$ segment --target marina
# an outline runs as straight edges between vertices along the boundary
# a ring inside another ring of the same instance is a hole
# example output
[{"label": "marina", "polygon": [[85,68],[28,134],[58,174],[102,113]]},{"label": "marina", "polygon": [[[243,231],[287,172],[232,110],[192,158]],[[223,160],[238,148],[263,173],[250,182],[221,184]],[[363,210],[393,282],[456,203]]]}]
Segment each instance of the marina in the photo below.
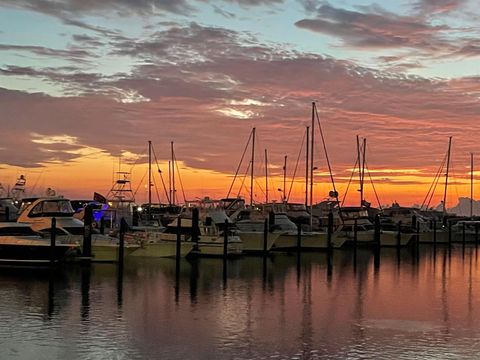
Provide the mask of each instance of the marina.
[{"label": "marina", "polygon": [[480,145],[479,0],[218,0],[103,0],[0,0],[0,360],[121,360],[128,359],[203,360],[345,360],[376,359],[397,360],[480,359]]}]

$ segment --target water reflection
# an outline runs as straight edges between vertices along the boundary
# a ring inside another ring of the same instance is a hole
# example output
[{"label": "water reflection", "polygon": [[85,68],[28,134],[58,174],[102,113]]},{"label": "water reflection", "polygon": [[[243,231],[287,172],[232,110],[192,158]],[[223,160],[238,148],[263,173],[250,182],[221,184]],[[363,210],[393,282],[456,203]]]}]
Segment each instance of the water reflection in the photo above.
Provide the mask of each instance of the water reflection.
[{"label": "water reflection", "polygon": [[480,350],[480,344],[475,340],[480,334],[479,299],[475,287],[480,281],[478,265],[478,249],[474,247],[423,246],[407,249],[382,249],[381,253],[367,249],[336,250],[330,255],[325,253],[277,254],[266,257],[246,257],[239,259],[213,259],[183,260],[178,264],[172,259],[131,259],[120,268],[112,264],[97,264],[89,266],[74,266],[60,270],[0,270],[0,321],[5,325],[0,328],[0,342],[5,350],[3,358],[23,359],[88,358],[193,358],[197,359],[228,358],[246,359],[263,357],[312,359],[321,358],[398,358],[475,357]]}]

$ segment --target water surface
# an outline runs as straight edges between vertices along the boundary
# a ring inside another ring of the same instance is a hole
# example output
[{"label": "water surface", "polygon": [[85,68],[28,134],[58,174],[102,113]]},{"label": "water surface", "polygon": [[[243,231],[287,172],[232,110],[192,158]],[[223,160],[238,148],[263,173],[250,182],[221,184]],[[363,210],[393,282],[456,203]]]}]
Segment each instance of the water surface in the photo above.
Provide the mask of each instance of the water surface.
[{"label": "water surface", "polygon": [[417,255],[411,248],[400,251],[383,249],[379,259],[370,250],[359,250],[355,259],[352,250],[335,251],[330,261],[325,253],[303,253],[300,259],[294,254],[277,254],[267,259],[248,257],[228,261],[226,273],[221,259],[201,259],[197,261],[182,261],[180,276],[175,277],[175,259],[130,259],[121,272],[115,264],[98,264],[83,268],[76,266],[50,273],[46,271],[16,271],[0,269],[0,329],[1,359],[346,359],[367,358],[404,359],[478,358],[480,354],[480,275],[478,263],[478,249],[472,248],[422,247]]}]

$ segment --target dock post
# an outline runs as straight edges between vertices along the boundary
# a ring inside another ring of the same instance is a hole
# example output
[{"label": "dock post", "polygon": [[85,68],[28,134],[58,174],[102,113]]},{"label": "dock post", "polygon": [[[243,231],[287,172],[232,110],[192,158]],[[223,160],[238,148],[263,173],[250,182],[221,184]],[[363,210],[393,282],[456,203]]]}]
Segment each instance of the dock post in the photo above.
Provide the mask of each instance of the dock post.
[{"label": "dock post", "polygon": [[197,208],[193,208],[192,213],[192,241],[194,241],[197,245],[198,248],[199,237],[200,233],[199,228],[199,209]]},{"label": "dock post", "polygon": [[452,244],[452,223],[449,219],[448,222],[448,242],[450,248]]},{"label": "dock post", "polygon": [[139,216],[138,209],[137,207],[133,207],[132,216],[132,226],[138,226],[139,224]]},{"label": "dock post", "polygon": [[479,232],[479,227],[478,225],[480,224],[476,223],[475,226],[475,246],[478,246]]},{"label": "dock post", "polygon": [[375,269],[378,269],[380,265],[380,249],[381,233],[380,220],[380,216],[378,213],[375,217],[374,226],[374,265]]},{"label": "dock post", "polygon": [[181,248],[181,219],[179,216],[177,219],[177,225],[176,244],[176,254],[175,258],[176,262],[176,277],[178,278],[180,271]]},{"label": "dock post", "polygon": [[5,209],[5,221],[8,222],[10,221],[10,209],[8,205],[7,205]]},{"label": "dock post", "polygon": [[415,252],[417,248],[417,245],[419,241],[417,230],[417,224],[418,222],[417,217],[415,214],[412,216],[411,229],[412,233],[416,235],[414,235],[414,240],[412,248],[412,256],[415,256]]},{"label": "dock post", "polygon": [[300,222],[298,225],[297,223],[297,242],[296,247],[297,253],[300,253],[301,249],[301,242],[302,230]]},{"label": "dock post", "polygon": [[225,219],[224,227],[224,231],[223,252],[223,284],[224,288],[226,288],[227,282],[228,269],[227,265],[228,249],[228,234],[229,224],[228,219]]},{"label": "dock post", "polygon": [[380,218],[378,214],[375,216],[374,227],[374,242],[376,245],[380,245],[381,231],[380,222]]},{"label": "dock post", "polygon": [[[228,235],[229,223],[228,219],[225,219],[224,228],[224,233],[223,250],[223,254],[224,262],[227,258],[228,254]],[[264,252],[266,245],[264,240],[264,242]],[[267,224],[267,221],[264,222]],[[264,227],[267,228],[267,226]]]},{"label": "dock post", "polygon": [[263,255],[266,256],[268,251],[267,248],[268,240],[269,226],[269,222],[267,217],[264,221],[263,238]]},{"label": "dock post", "polygon": [[462,245],[463,249],[465,248],[466,236],[466,229],[465,222],[463,222],[462,225]]},{"label": "dock post", "polygon": [[50,265],[54,266],[55,261],[56,243],[56,219],[54,216],[51,220],[50,240]]},{"label": "dock post", "polygon": [[297,277],[297,283],[299,283],[301,274],[301,242],[302,232],[302,228],[300,223],[298,223],[297,226],[297,236],[296,253],[296,257]]},{"label": "dock post", "polygon": [[118,264],[123,267],[124,257],[125,236],[125,233],[127,229],[128,225],[125,219],[122,216],[120,223],[119,244],[118,260]]},{"label": "dock post", "polygon": [[333,213],[331,210],[328,215],[327,234],[327,248],[330,256],[332,252],[332,243],[333,225]]},{"label": "dock post", "polygon": [[[354,226],[353,231],[354,235],[353,239],[354,247],[355,252],[357,250],[358,240],[358,219],[354,219]],[[374,236],[375,238],[375,235]]]},{"label": "dock post", "polygon": [[434,250],[436,249],[437,239],[437,233],[436,220],[433,220],[433,238]]},{"label": "dock post", "polygon": [[92,230],[93,212],[92,208],[89,204],[85,207],[84,214],[84,230],[83,247],[83,251],[82,256],[85,258],[91,258],[92,256]]},{"label": "dock post", "polygon": [[397,244],[397,249],[400,250],[401,244],[401,227],[402,223],[403,222],[399,221],[397,227],[397,234],[396,238]]},{"label": "dock post", "polygon": [[103,215],[100,220],[100,234],[104,235],[105,233],[105,219]]}]

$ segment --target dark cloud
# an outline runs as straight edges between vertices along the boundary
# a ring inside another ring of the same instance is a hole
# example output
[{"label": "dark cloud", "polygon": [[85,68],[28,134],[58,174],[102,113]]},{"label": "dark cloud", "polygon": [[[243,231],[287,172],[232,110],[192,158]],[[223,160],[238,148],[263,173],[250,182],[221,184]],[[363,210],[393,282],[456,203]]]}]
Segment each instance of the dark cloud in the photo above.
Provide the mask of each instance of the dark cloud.
[{"label": "dark cloud", "polygon": [[233,13],[225,10],[218,6],[212,4],[212,8],[213,8],[215,13],[219,14],[228,19],[231,19],[236,17],[237,16]]},{"label": "dark cloud", "polygon": [[22,45],[0,44],[0,51],[30,52],[36,55],[42,56],[59,58],[64,60],[68,60],[77,61],[97,57],[96,53],[81,49],[53,49],[48,47],[28,45],[29,46]]},{"label": "dark cloud", "polygon": [[[3,0],[0,5],[31,10],[64,19],[68,18],[73,19],[72,16],[85,15],[110,15],[113,13],[122,16],[128,16],[132,14],[147,15],[170,13],[184,15],[188,15],[194,13],[198,5],[206,2],[214,4],[219,2],[204,0],[113,0],[93,1],[71,0]],[[233,3],[245,7],[266,5],[281,4],[285,0],[224,0],[225,3]],[[221,6],[216,7],[221,10]]]},{"label": "dark cloud", "polygon": [[89,35],[83,34],[76,34],[71,37],[73,38],[74,42],[79,43],[83,46],[90,47],[100,47],[106,44],[97,37],[87,36]]},{"label": "dark cloud", "polygon": [[426,14],[439,13],[446,13],[460,9],[464,5],[469,1],[467,0],[419,0],[414,4],[414,8],[422,13]]},{"label": "dark cloud", "polygon": [[451,29],[445,25],[430,25],[419,18],[399,15],[387,12],[376,7],[370,9],[375,12],[363,12],[336,8],[328,4],[324,4],[318,8],[316,17],[312,19],[304,19],[294,23],[297,27],[341,38],[345,46],[367,50],[371,49],[398,48],[416,48],[431,51],[435,51],[441,48],[447,48],[451,47],[447,41],[441,38],[441,32]]},{"label": "dark cloud", "polygon": [[257,6],[266,5],[279,4],[284,3],[284,0],[224,0],[225,2],[229,2],[238,4],[244,6]]},{"label": "dark cloud", "polygon": [[31,10],[59,17],[63,17],[66,15],[87,15],[85,14],[95,15],[115,12],[124,16],[132,13],[143,14],[151,14],[165,12],[181,14],[187,13],[193,10],[193,9],[187,0],[113,0],[93,1],[71,0],[3,0],[1,5]]}]

